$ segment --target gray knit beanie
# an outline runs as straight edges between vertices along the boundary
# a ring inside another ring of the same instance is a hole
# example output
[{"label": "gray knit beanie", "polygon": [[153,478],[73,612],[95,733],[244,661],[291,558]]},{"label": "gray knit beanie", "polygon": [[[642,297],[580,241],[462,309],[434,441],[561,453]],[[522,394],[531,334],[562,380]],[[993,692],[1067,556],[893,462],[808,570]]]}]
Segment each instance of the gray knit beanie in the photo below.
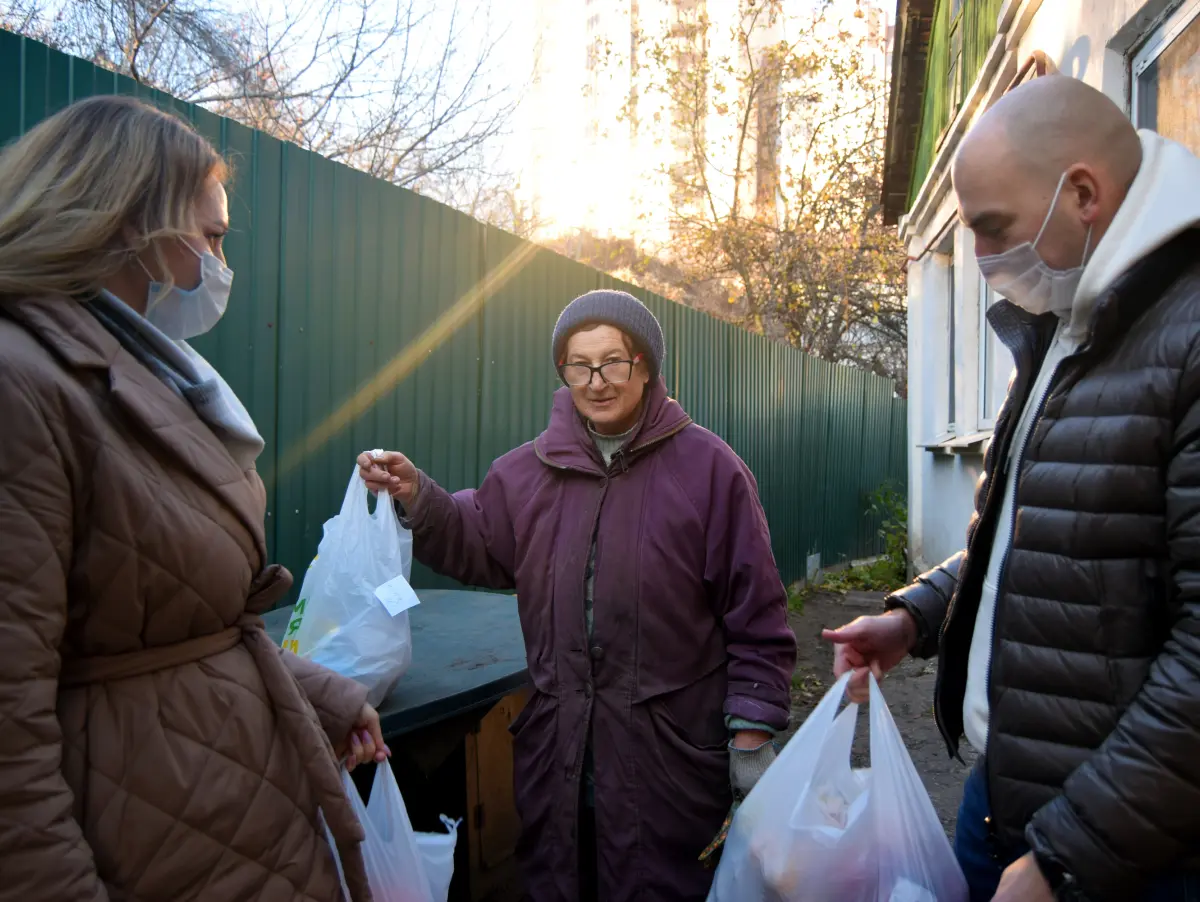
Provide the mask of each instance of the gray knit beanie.
[{"label": "gray knit beanie", "polygon": [[664,335],[660,324],[652,312],[640,301],[630,294],[622,291],[602,289],[589,292],[575,299],[562,312],[554,329],[552,343],[553,361],[556,367],[561,361],[568,338],[582,327],[605,324],[616,327],[631,337],[648,356],[652,375],[656,376],[661,372],[665,348]]}]

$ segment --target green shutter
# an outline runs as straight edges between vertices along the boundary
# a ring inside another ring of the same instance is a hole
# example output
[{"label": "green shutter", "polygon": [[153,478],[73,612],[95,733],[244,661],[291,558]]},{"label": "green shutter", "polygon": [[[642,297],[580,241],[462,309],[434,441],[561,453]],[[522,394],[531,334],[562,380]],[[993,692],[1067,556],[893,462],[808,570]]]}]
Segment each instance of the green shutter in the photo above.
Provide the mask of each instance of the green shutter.
[{"label": "green shutter", "polygon": [[[927,59],[921,122],[909,191],[909,207],[914,202],[934,162],[944,134],[979,74],[996,34],[998,19],[1003,0],[962,0],[956,23],[951,19],[956,3],[952,0],[937,0],[931,29]],[[953,97],[952,67],[953,59],[952,49],[962,48],[958,64],[961,68],[959,97]]]}]

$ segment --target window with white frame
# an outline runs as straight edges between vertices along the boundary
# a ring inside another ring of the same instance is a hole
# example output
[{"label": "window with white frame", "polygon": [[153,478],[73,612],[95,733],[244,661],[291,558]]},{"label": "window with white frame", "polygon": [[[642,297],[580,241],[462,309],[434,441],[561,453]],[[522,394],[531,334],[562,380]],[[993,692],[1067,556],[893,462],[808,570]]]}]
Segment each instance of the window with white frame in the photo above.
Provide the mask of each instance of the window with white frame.
[{"label": "window with white frame", "polygon": [[956,377],[956,328],[957,324],[956,307],[957,302],[956,281],[956,273],[953,244],[947,258],[947,336],[946,355],[947,377],[947,423],[946,432],[952,435],[956,433],[957,420],[956,397],[957,392]]},{"label": "window with white frame", "polygon": [[1151,129],[1186,146],[1196,153],[1200,153],[1200,0],[1186,1],[1152,33],[1132,61],[1133,112],[1135,124],[1140,128]]},{"label": "window with white frame", "polygon": [[998,297],[980,275],[979,282],[979,320],[980,326],[979,343],[979,422],[981,429],[991,429],[994,425],[996,415],[1003,404],[1012,367],[1012,355],[1000,340],[986,318],[987,311]]}]

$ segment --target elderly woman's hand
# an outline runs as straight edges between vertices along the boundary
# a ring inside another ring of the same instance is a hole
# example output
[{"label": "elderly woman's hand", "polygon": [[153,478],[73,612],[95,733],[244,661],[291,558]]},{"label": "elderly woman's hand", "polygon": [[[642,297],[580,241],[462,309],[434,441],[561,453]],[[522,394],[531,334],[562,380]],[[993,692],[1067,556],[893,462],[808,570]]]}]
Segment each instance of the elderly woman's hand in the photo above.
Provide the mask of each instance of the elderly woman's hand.
[{"label": "elderly woman's hand", "polygon": [[730,744],[730,777],[735,809],[750,793],[759,780],[776,758],[776,750],[771,734],[762,731],[749,730],[738,732]]},{"label": "elderly woman's hand", "polygon": [[419,486],[419,471],[403,454],[388,451],[375,456],[370,453],[363,453],[357,460],[360,471],[360,475],[368,487],[375,492],[386,492],[407,508],[415,501]]},{"label": "elderly woman's hand", "polygon": [[358,764],[373,761],[381,763],[392,755],[382,737],[379,716],[376,710],[370,705],[364,704],[357,719],[346,739],[335,747],[335,753],[339,760],[343,759],[347,770],[353,770]]},{"label": "elderly woman's hand", "polygon": [[743,730],[737,732],[729,744],[730,758],[730,779],[733,797],[732,808],[714,839],[701,855],[699,860],[707,867],[714,867],[719,858],[719,853],[727,838],[734,814],[775,759],[776,750],[772,734],[758,730]]}]

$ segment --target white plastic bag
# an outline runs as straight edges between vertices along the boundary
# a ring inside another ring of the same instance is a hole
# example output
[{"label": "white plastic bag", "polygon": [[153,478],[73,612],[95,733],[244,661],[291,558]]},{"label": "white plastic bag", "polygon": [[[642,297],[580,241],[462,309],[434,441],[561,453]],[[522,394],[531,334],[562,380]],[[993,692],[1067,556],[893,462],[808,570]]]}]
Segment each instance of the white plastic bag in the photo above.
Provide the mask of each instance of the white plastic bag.
[{"label": "white plastic bag", "polygon": [[381,497],[373,514],[369,512],[367,487],[354,469],[340,513],[325,523],[319,551],[306,573],[298,600],[287,626],[283,647],[364,684],[368,689],[367,702],[377,707],[411,663],[412,645],[408,611],[401,605],[386,606],[375,591],[386,584],[398,585],[415,601],[407,582],[411,572],[412,536],[400,523],[392,503]]},{"label": "white plastic bag", "polygon": [[342,775],[344,789],[364,830],[365,838],[362,847],[365,868],[375,902],[447,902],[452,875],[458,823],[442,817],[449,832],[445,834],[427,834],[414,832],[401,794],[390,765],[377,765],[369,801],[365,806],[350,776],[344,769]]},{"label": "white plastic bag", "polygon": [[935,811],[873,677],[870,682],[870,769],[851,770],[849,760],[858,706],[850,705],[837,714],[849,677],[848,673],[835,684],[767,771],[734,816],[708,902],[893,902],[897,900],[964,902],[968,897],[966,882]]},{"label": "white plastic bag", "polygon": [[434,902],[447,902],[454,869],[454,859],[459,823],[443,815],[440,820],[447,829],[446,833],[415,833],[417,848]]}]

